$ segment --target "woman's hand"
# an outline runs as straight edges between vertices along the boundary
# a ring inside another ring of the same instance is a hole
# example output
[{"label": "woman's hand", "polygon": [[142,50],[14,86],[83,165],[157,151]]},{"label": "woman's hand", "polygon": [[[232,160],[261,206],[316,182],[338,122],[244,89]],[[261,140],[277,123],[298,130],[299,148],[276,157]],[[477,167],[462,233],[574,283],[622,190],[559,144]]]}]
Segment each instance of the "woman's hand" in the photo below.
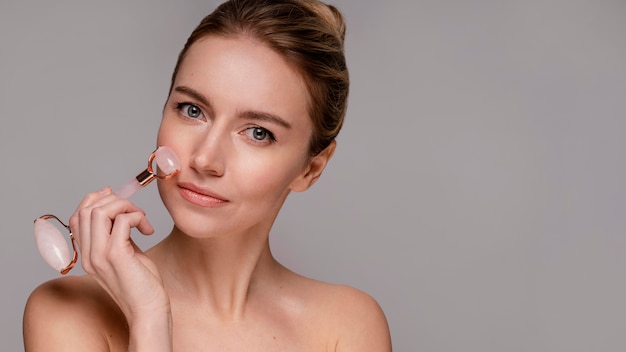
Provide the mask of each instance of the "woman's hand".
[{"label": "woman's hand", "polygon": [[130,237],[131,229],[135,228],[145,235],[150,235],[155,231],[142,210],[128,200],[117,198],[108,187],[97,192],[89,194],[84,198],[70,219],[70,226],[81,253],[81,262],[83,269],[101,285],[118,305],[126,317],[130,330],[131,346],[143,350],[147,343],[168,336],[169,344],[161,340],[159,348],[171,345],[171,314],[169,298],[163,286],[162,280],[156,266],[136,245]]}]

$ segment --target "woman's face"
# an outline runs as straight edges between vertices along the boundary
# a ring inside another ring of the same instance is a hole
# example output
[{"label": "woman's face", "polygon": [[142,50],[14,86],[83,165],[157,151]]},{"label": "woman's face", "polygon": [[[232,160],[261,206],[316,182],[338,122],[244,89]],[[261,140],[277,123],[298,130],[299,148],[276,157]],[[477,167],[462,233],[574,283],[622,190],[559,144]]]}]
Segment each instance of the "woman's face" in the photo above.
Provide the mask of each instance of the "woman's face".
[{"label": "woman's face", "polygon": [[210,237],[218,234],[263,231],[267,232],[290,190],[305,191],[315,180],[320,158],[325,159],[323,152],[319,157],[309,158],[309,142],[312,132],[312,124],[307,112],[308,93],[303,78],[277,54],[264,45],[246,37],[230,38],[207,36],[192,45],[180,67],[165,108],[156,143],[171,147],[180,158],[182,171],[174,180],[159,182],[159,192],[177,227],[191,237]]}]

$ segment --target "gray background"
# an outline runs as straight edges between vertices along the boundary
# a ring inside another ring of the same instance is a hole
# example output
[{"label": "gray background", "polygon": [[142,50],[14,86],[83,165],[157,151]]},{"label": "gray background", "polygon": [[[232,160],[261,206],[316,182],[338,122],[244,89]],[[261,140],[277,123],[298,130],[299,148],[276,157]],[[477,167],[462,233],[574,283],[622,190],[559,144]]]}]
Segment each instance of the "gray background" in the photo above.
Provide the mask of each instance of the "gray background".
[{"label": "gray background", "polygon": [[[626,169],[624,161],[626,118],[626,2],[617,0],[475,1],[336,1],[348,20],[347,54],[353,81],[347,120],[339,139],[339,149],[322,179],[311,191],[290,197],[271,234],[276,257],[297,271],[322,280],[349,284],[372,294],[386,311],[396,351],[626,351],[626,215]],[[27,295],[37,284],[57,276],[39,257],[32,236],[32,219],[49,211],[67,219],[82,196],[105,185],[119,186],[142,170],[154,141],[176,55],[190,31],[214,6],[214,1],[3,1],[0,7],[0,142],[1,149],[0,226],[3,242],[0,247],[2,350],[21,351],[21,315]],[[145,210],[161,235],[172,226],[153,186],[133,198]],[[145,248],[163,236],[140,240]]]}]

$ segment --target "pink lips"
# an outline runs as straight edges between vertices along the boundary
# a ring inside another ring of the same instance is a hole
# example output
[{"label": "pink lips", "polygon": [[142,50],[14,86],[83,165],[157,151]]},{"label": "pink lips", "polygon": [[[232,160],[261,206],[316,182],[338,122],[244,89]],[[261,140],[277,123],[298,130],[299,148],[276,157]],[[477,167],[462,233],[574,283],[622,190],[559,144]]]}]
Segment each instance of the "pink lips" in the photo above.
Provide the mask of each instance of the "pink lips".
[{"label": "pink lips", "polygon": [[209,190],[201,188],[189,183],[179,183],[179,190],[182,197],[189,202],[196,205],[203,207],[216,207],[221,206],[229,202],[222,197],[214,193]]}]

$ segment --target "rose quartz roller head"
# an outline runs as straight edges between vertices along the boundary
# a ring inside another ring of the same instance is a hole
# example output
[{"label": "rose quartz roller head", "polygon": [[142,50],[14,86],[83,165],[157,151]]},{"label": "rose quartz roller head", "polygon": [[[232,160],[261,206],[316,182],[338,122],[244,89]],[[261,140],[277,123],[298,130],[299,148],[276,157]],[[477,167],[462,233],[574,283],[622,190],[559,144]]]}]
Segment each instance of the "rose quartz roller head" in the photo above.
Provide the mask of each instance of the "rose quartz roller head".
[{"label": "rose quartz roller head", "polygon": [[[69,226],[65,224],[57,217],[51,214],[47,214],[40,217],[35,220],[34,230],[35,240],[39,251],[44,260],[53,268],[62,274],[66,274],[76,264],[78,255],[76,250],[75,241]],[[169,147],[161,146],[150,155],[147,169],[143,171],[132,180],[127,183],[114,192],[118,197],[126,199],[148,184],[156,178],[165,180],[173,177],[177,175],[180,169],[180,163],[175,153]],[[52,222],[52,219],[56,221],[68,231],[70,236],[73,254],[70,254],[70,249],[63,234],[59,230]],[[164,175],[160,175],[153,171],[152,163],[155,159],[159,170]]]},{"label": "rose quartz roller head", "polygon": [[[34,230],[35,240],[39,251],[44,260],[53,268],[62,274],[66,274],[75,264],[77,260],[77,253],[73,237],[68,226],[55,216],[50,214],[39,217],[35,221]],[[50,220],[55,220],[70,232],[71,243],[73,248],[73,256],[71,256],[68,245],[63,235],[55,225]]]},{"label": "rose quartz roller head", "polygon": [[[180,169],[180,163],[174,151],[168,147],[164,146],[160,146],[150,157],[148,163],[148,168],[139,174],[132,180],[127,183],[114,192],[118,197],[126,199],[151,182],[156,178],[163,179],[168,179],[177,175]],[[166,174],[162,176],[154,172],[152,166],[152,162],[155,158],[159,170]]]}]

